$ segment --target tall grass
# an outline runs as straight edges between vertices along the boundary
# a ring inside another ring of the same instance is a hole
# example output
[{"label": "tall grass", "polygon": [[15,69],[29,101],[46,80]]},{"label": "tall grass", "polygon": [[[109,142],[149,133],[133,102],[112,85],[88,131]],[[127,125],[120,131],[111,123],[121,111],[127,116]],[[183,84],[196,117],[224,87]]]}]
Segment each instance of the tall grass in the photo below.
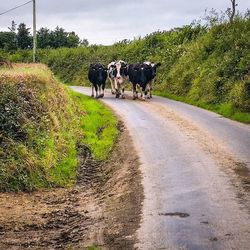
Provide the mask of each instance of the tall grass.
[{"label": "tall grass", "polygon": [[46,66],[34,64],[26,65],[15,65],[15,69],[4,69],[0,70],[0,184],[0,190],[5,191],[13,191],[24,190],[31,191],[37,188],[42,187],[67,186],[75,184],[78,164],[77,155],[77,143],[84,143],[89,145],[97,159],[105,159],[108,155],[117,135],[116,120],[112,114],[103,104],[82,95],[75,94],[62,84],[56,80]]}]

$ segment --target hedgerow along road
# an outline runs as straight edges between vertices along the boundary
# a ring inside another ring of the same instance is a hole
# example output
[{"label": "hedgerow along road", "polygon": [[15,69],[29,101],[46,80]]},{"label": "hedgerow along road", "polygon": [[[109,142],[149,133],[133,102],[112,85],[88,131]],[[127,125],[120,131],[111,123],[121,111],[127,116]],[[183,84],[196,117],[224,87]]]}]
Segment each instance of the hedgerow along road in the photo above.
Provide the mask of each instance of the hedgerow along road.
[{"label": "hedgerow along road", "polygon": [[[126,99],[117,99],[106,89],[105,96],[102,101],[114,110],[117,115],[123,120],[131,135],[141,163],[140,167],[143,177],[144,197],[141,223],[137,233],[138,242],[136,246],[140,249],[249,249],[250,229],[249,210],[250,212],[249,191],[250,147],[250,126],[229,120],[217,114],[183,103],[155,96],[149,101],[132,100],[130,92],[126,94]],[[91,89],[83,87],[71,87],[76,91],[87,95],[91,94]]]}]

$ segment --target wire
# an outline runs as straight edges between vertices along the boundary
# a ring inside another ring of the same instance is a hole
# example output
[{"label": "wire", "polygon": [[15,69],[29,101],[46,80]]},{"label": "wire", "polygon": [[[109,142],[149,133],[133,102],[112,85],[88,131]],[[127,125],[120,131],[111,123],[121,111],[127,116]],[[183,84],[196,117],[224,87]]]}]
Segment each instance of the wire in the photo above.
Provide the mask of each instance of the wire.
[{"label": "wire", "polygon": [[5,14],[14,10],[28,4],[34,0],[31,0],[27,2],[15,7],[1,13],[0,14],[1,15]]}]

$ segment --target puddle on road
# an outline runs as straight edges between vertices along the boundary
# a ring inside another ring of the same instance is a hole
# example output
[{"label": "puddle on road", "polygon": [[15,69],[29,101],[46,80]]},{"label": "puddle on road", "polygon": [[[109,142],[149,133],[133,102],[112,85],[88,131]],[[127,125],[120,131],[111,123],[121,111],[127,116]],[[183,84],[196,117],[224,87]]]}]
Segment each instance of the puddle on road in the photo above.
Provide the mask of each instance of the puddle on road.
[{"label": "puddle on road", "polygon": [[171,212],[173,213],[170,212],[168,213],[160,213],[157,215],[164,216],[173,216],[181,218],[185,218],[191,216],[187,213],[179,212]]}]

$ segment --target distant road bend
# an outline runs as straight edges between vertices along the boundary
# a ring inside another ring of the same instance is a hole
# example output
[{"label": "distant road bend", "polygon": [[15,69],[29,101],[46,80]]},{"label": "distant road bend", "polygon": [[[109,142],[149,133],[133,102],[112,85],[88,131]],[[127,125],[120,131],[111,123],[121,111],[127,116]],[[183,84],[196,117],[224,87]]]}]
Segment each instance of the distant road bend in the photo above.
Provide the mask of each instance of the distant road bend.
[{"label": "distant road bend", "polygon": [[[121,118],[125,123],[131,135],[134,139],[134,144],[140,158],[145,198],[143,204],[142,219],[140,227],[137,232],[138,242],[136,246],[139,249],[244,249],[250,249],[250,201],[249,196],[250,184],[249,180],[250,158],[250,126],[231,121],[216,114],[190,105],[159,97],[155,97],[148,101],[132,100],[131,93],[127,94],[125,100],[117,99],[107,90],[102,101],[112,108]],[[91,88],[72,87],[75,91],[89,95]]]}]

